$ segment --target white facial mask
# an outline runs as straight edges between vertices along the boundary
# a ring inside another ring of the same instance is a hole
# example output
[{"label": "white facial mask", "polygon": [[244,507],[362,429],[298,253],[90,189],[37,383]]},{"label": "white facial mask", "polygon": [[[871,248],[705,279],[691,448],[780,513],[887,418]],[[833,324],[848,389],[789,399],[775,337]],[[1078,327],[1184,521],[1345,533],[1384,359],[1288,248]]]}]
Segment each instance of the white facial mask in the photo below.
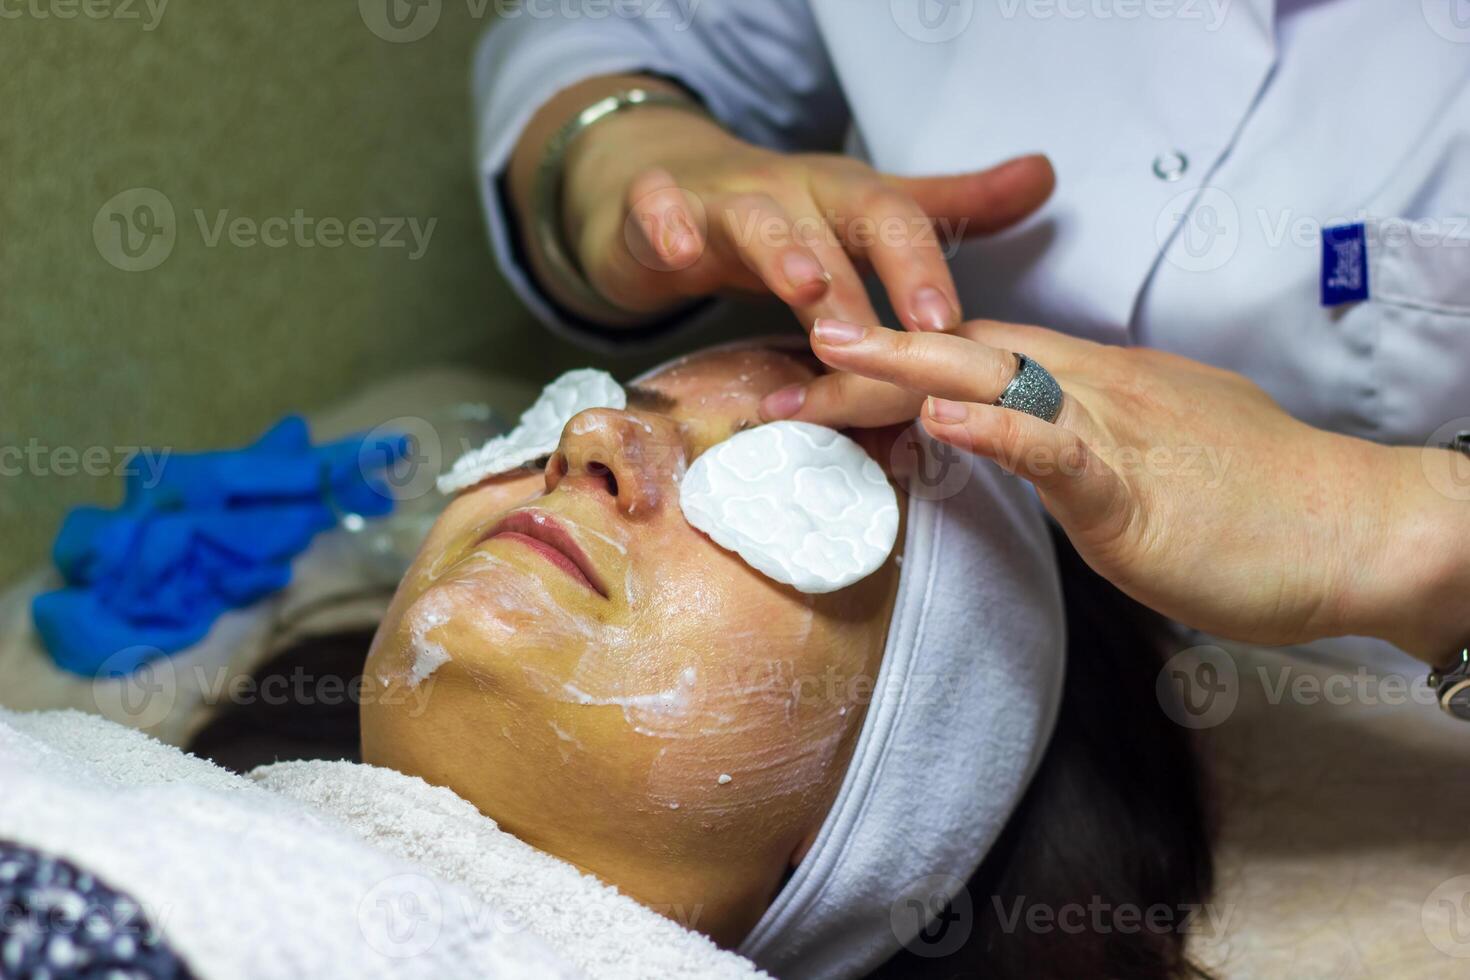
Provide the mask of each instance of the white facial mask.
[{"label": "white facial mask", "polygon": [[466,489],[491,477],[513,471],[554,452],[558,447],[564,427],[576,414],[595,408],[625,409],[627,402],[626,392],[610,374],[594,369],[580,369],[566,373],[546,387],[535,403],[522,415],[516,428],[509,433],[492,439],[479,449],[469,452],[455,462],[450,472],[439,477],[438,486],[441,493],[450,494]]},{"label": "white facial mask", "polygon": [[705,452],[692,464],[681,483],[680,504],[689,523],[772,579],[812,594],[829,593],[856,583],[880,568],[895,546],[899,519],[896,495],[878,464],[855,442],[830,428],[790,421],[769,424],[740,433]]}]

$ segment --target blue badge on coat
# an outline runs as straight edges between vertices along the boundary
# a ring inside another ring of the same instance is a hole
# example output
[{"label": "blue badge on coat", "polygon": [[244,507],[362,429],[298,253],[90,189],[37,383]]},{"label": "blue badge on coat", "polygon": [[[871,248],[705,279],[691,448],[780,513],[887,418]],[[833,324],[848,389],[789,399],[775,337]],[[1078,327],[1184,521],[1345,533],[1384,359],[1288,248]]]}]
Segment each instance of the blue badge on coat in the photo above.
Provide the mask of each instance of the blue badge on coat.
[{"label": "blue badge on coat", "polygon": [[1328,307],[1369,299],[1367,243],[1364,223],[1324,228],[1322,237],[1321,304]]}]

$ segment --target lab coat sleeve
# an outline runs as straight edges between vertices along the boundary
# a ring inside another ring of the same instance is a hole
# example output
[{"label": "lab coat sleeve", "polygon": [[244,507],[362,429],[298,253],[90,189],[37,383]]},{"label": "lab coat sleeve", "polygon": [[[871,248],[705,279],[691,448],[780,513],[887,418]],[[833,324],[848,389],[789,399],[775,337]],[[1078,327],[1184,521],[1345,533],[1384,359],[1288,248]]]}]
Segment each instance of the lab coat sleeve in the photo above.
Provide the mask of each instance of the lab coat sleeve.
[{"label": "lab coat sleeve", "polygon": [[530,309],[550,327],[593,346],[614,341],[622,348],[627,334],[571,321],[545,300],[520,257],[501,181],[520,135],[535,111],[561,90],[594,76],[621,73],[650,73],[674,79],[698,95],[722,124],[747,141],[784,151],[837,148],[848,123],[847,107],[806,0],[558,0],[556,4],[526,5],[489,28],[477,51],[473,77],[477,131],[476,167],[491,239],[501,272]]}]

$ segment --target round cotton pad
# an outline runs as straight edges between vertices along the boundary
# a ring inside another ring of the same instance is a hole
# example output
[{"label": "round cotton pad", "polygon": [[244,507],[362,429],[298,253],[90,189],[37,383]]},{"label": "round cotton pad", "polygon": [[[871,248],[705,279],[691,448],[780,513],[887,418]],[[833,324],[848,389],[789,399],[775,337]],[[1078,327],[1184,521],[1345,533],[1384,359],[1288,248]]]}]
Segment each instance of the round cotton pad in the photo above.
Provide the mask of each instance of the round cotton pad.
[{"label": "round cotton pad", "polygon": [[516,428],[507,434],[492,439],[479,449],[467,453],[456,462],[449,473],[439,476],[438,487],[443,494],[454,493],[472,486],[492,476],[511,471],[552,453],[557,449],[564,428],[570,419],[581,412],[596,408],[624,409],[627,403],[625,391],[610,374],[594,369],[580,369],[566,373],[546,387],[535,403],[522,415]]},{"label": "round cotton pad", "polygon": [[899,518],[896,495],[880,467],[855,442],[835,430],[802,422],[777,422],[742,432],[705,452],[690,467],[681,484],[680,504],[690,524],[767,576],[806,593],[827,593],[852,585],[876,571],[890,555],[896,540]]}]

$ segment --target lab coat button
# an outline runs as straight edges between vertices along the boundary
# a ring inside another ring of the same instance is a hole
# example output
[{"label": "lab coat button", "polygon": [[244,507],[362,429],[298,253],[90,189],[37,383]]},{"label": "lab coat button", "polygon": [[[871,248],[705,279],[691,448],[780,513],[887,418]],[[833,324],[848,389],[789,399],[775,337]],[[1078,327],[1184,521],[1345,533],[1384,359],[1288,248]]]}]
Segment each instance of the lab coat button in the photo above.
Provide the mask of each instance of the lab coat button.
[{"label": "lab coat button", "polygon": [[1182,151],[1173,150],[1162,154],[1155,158],[1152,165],[1153,173],[1157,178],[1167,182],[1174,182],[1180,180],[1188,170],[1188,158]]}]

